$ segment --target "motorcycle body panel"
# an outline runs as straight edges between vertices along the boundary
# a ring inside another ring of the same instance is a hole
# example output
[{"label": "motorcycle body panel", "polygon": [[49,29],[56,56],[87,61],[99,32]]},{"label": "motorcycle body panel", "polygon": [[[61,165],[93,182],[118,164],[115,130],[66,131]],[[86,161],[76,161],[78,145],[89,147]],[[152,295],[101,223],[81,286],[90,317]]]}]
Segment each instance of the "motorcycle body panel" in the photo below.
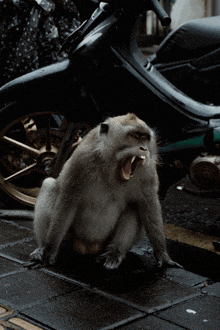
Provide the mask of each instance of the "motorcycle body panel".
[{"label": "motorcycle body panel", "polygon": [[155,54],[151,56],[151,62],[165,77],[186,94],[203,103],[220,104],[220,95],[219,91],[220,77],[220,16],[215,16],[198,19],[195,19],[185,23],[175,30],[170,33],[159,46]]},{"label": "motorcycle body panel", "polygon": [[[138,20],[132,12],[127,14],[123,22],[112,16],[97,26],[93,32],[94,42],[84,40],[83,45],[76,50],[80,52],[82,57],[93,56],[93,66],[92,77],[96,77],[90,83],[93,94],[102,109],[107,109],[107,113],[114,114],[120,113],[125,110],[135,112],[151,126],[155,127],[164,142],[186,139],[189,135],[193,134],[197,135],[203,133],[207,130],[220,125],[220,107],[207,105],[190,98],[169,82],[151,63],[140,51],[134,37],[137,33]],[[119,35],[114,30],[114,25],[119,29],[123,29],[123,37]]]},{"label": "motorcycle body panel", "polygon": [[24,100],[30,98],[37,98],[47,94],[47,93],[51,94],[52,93],[56,94],[58,85],[60,87],[64,81],[67,87],[69,82],[69,85],[73,79],[72,75],[69,70],[70,62],[69,60],[65,60],[65,61],[58,63],[53,64],[46,67],[41,68],[32,72],[19,77],[11,81],[5,85],[0,89],[0,98],[1,102],[12,102],[16,100]]},{"label": "motorcycle body panel", "polygon": [[[17,100],[40,99],[47,98],[58,101],[59,105],[69,97],[75,91],[79,94],[79,90],[85,86],[92,94],[99,107],[104,111],[103,115],[129,112],[134,112],[151,126],[157,130],[160,137],[166,143],[186,139],[193,131],[196,135],[200,132],[220,125],[220,107],[208,106],[192,99],[185,95],[173,85],[151,65],[150,61],[143,56],[137,46],[135,36],[137,32],[139,8],[130,8],[120,14],[107,5],[102,7],[94,14],[84,29],[84,36],[72,52],[70,59],[38,70],[18,78],[1,88],[0,93],[2,102]],[[77,76],[77,84],[73,83]],[[100,16],[104,18],[100,23]]]},{"label": "motorcycle body panel", "polygon": [[[86,117],[92,117],[91,111],[95,114],[96,110],[91,101],[85,100],[82,96],[82,88],[76,79],[78,67],[75,61],[75,66],[72,66],[70,60],[65,60],[65,61],[47,66],[17,78],[3,86],[0,90],[1,113],[0,114],[1,118],[0,129],[3,129],[9,118],[11,118],[25,115],[29,113],[46,111],[44,112],[56,112],[65,114],[66,118],[73,120],[73,114],[75,122],[80,122]],[[14,110],[9,111],[8,107]],[[18,105],[14,107],[13,103]]]}]

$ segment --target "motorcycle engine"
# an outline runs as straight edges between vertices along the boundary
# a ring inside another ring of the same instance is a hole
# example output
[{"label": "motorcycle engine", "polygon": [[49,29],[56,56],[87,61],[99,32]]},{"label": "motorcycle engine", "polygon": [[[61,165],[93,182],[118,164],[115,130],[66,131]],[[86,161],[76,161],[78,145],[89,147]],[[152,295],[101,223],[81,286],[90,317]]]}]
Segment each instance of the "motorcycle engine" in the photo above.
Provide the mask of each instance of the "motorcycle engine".
[{"label": "motorcycle engine", "polygon": [[203,189],[207,189],[212,190],[220,189],[220,156],[209,155],[205,155],[203,156],[198,156],[192,163],[190,167],[189,174],[190,178],[194,184]]}]

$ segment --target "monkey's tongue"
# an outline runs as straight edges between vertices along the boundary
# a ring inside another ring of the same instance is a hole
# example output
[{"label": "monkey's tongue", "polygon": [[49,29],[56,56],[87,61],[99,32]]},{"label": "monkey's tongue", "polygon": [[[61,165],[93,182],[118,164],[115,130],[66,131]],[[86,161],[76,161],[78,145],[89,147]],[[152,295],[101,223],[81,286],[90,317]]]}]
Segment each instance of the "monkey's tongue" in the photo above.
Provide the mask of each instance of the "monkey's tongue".
[{"label": "monkey's tongue", "polygon": [[125,176],[129,176],[130,177],[132,173],[132,166],[131,162],[128,162],[124,168],[124,170],[123,168],[124,174]]}]

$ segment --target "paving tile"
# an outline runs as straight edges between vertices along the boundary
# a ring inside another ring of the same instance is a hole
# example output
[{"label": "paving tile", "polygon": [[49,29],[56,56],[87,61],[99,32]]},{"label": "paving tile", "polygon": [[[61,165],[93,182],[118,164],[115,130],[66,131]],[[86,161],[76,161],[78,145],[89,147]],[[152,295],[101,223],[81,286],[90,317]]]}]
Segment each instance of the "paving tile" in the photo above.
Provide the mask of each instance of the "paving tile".
[{"label": "paving tile", "polygon": [[85,290],[81,291],[78,291],[64,297],[60,297],[53,299],[49,302],[45,302],[39,305],[29,309],[25,309],[24,314],[48,326],[58,330],[62,329],[69,330],[96,330],[104,328],[131,318],[138,318],[144,316],[144,314],[131,307],[127,306],[124,304],[114,301],[92,292]]},{"label": "paving tile", "polygon": [[25,228],[21,228],[15,224],[6,221],[0,220],[0,245],[6,244],[29,238],[34,236],[32,231],[29,230]]},{"label": "paving tile", "polygon": [[208,278],[195,274],[180,268],[168,268],[165,273],[165,276],[166,278],[178,283],[187,285],[192,287],[200,284],[203,283],[205,284],[208,280]]},{"label": "paving tile", "polygon": [[18,224],[20,227],[24,227],[29,229],[33,231],[33,221],[31,220],[13,220],[14,224],[15,222],[17,226]]},{"label": "paving tile", "polygon": [[0,319],[5,318],[7,316],[12,314],[13,312],[13,310],[1,304],[0,305]]},{"label": "paving tile", "polygon": [[26,304],[33,303],[40,299],[46,299],[57,295],[66,294],[80,289],[80,287],[76,285],[49,275],[39,271],[27,270],[27,271],[1,278],[0,279],[0,298],[7,302],[10,302],[10,307],[18,307]]},{"label": "paving tile", "polygon": [[151,315],[138,321],[133,322],[129,325],[126,325],[122,327],[120,327],[120,330],[182,330],[183,328],[171,323],[164,320],[158,318],[154,316]]},{"label": "paving tile", "polygon": [[177,184],[181,186],[181,184],[191,189],[199,191],[196,186],[193,185],[188,175],[186,177],[181,179],[179,182],[172,185],[169,189],[163,202],[163,216],[166,222],[184,228],[192,229],[198,232],[202,232],[209,235],[220,235],[219,203],[219,198],[211,198],[208,196],[204,197],[193,195],[183,190],[177,190],[176,188]]},{"label": "paving tile", "polygon": [[171,258],[182,265],[184,268],[189,270],[194,273],[210,278],[216,282],[220,280],[220,255],[206,250],[176,241],[171,240],[167,239],[167,246],[168,252]]},{"label": "paving tile", "polygon": [[30,253],[34,251],[37,247],[37,243],[35,239],[36,238],[34,238],[27,241],[18,243],[11,246],[8,246],[4,248],[0,249],[0,255],[1,253],[3,254],[10,257],[17,259],[21,261],[25,261],[25,262],[29,261],[30,258],[29,257]]},{"label": "paving tile", "polygon": [[184,285],[179,284],[162,277],[158,276],[154,278],[154,280],[147,278],[147,274],[143,273],[138,273],[136,274],[131,274],[127,277],[122,277],[119,279],[112,281],[103,289],[108,292],[113,293],[117,296],[137,305],[147,310],[151,310],[153,308],[161,308],[165,305],[174,303],[174,301],[184,299],[188,296],[194,295],[198,294],[198,290],[189,287]]},{"label": "paving tile", "polygon": [[220,282],[218,282],[214,284],[206,287],[203,290],[203,292],[205,292],[213,294],[219,297],[220,299]]},{"label": "paving tile", "polygon": [[[19,209],[15,210],[9,209],[0,209],[0,218],[5,220],[12,221],[13,221],[22,226],[26,226],[27,225],[27,227],[33,229],[33,228],[34,210],[23,210]],[[27,224],[33,224],[30,226]]]},{"label": "paving tile", "polygon": [[36,325],[30,322],[19,317],[13,317],[7,320],[7,322],[4,322],[4,325],[8,327],[5,329],[7,329],[11,330],[14,325],[16,327],[12,329],[31,330],[43,330],[43,328]]},{"label": "paving tile", "polygon": [[19,265],[16,263],[1,257],[0,258],[0,278],[1,276],[1,275],[6,274],[11,272],[16,271],[22,268],[21,265]]},{"label": "paving tile", "polygon": [[77,256],[72,254],[70,256],[65,253],[65,258],[62,258],[62,265],[55,267],[51,267],[49,268],[57,273],[67,276],[71,279],[78,280],[88,284],[102,289],[103,285],[104,287],[107,280],[108,283],[110,278],[113,285],[113,292],[115,287],[115,278],[121,278],[123,283],[124,278],[130,277],[129,273],[130,274],[134,272],[145,271],[145,282],[150,278],[155,278],[155,264],[153,265],[149,262],[148,266],[143,266],[143,260],[133,253],[128,253],[127,257],[123,263],[118,269],[114,270],[106,270],[101,263],[97,263],[95,260],[95,256]]},{"label": "paving tile", "polygon": [[157,314],[160,317],[164,319],[184,327],[191,330],[216,330],[220,329],[220,299],[214,296],[208,295],[210,296],[205,296],[192,299]]}]

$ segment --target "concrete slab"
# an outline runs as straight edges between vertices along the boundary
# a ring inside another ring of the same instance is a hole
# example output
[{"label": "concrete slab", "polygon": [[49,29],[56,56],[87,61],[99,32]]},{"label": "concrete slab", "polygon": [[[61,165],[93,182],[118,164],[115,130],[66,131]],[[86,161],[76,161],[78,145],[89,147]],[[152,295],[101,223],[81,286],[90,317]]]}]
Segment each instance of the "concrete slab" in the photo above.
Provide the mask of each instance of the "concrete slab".
[{"label": "concrete slab", "polygon": [[[163,213],[163,218],[165,222],[165,227],[170,230],[170,234],[168,231],[168,251],[173,260],[178,262],[191,271],[209,278],[214,281],[220,281],[220,257],[219,250],[214,248],[212,240],[213,235],[215,241],[220,241],[220,227],[219,204],[219,197],[214,198],[213,194],[200,194],[198,187],[192,184],[188,176],[187,176],[178,182],[172,185],[168,191],[165,198],[162,203]],[[177,186],[182,186],[197,192],[197,196],[183,190],[176,189]]]},{"label": "concrete slab", "polygon": [[17,308],[29,304],[33,304],[37,301],[64,294],[70,293],[77,290],[82,289],[76,285],[41,272],[32,270],[27,270],[27,271],[0,278],[0,296],[7,305],[12,308]]},{"label": "concrete slab", "polygon": [[23,314],[32,318],[54,329],[59,330],[63,329],[68,330],[85,330],[112,329],[117,325],[122,325],[127,322],[144,316],[144,314],[137,310],[124,304],[106,298],[95,293],[84,290],[82,291],[75,292],[64,297],[57,297],[47,302],[42,303],[29,309],[24,310]]},{"label": "concrete slab", "polygon": [[171,224],[184,228],[188,228],[208,235],[212,235],[220,237],[220,227],[219,204],[219,198],[213,198],[197,196],[188,193],[182,190],[175,189],[177,185],[188,186],[192,188],[192,184],[187,176],[181,180],[176,184],[175,184],[169,189],[163,202],[163,209],[164,221]]},{"label": "concrete slab", "polygon": [[190,272],[180,268],[168,268],[165,272],[165,277],[177,283],[184,284],[191,287],[198,286],[206,285],[207,281],[208,283],[208,278]]},{"label": "concrete slab", "polygon": [[[220,293],[220,282],[199,290],[200,285],[206,285],[210,281],[205,277],[196,275],[182,269],[168,269],[163,273],[157,269],[152,249],[146,242],[140,244],[139,250],[135,249],[136,253],[129,253],[125,261],[117,271],[106,271],[91,258],[70,258],[66,253],[65,258],[68,262],[67,268],[44,268],[36,270],[27,270],[19,264],[29,259],[29,255],[37,245],[33,237],[32,222],[20,220],[16,221],[6,221],[0,220],[0,329],[21,329],[30,330],[35,329],[74,330],[91,330],[95,329],[99,330],[119,329],[134,330],[161,329],[165,330],[196,329],[220,329],[219,323]],[[197,261],[196,266],[198,271],[200,262],[206,263],[204,268],[209,267],[210,259],[198,258],[194,251],[183,249],[180,243],[176,249],[175,244],[171,246],[168,241],[168,247],[174,256],[177,250],[192,262]],[[14,313],[1,317],[11,309]],[[5,255],[5,259],[1,257],[1,253]],[[13,257],[18,263],[13,262]]]},{"label": "concrete slab", "polygon": [[19,220],[24,221],[25,219],[29,221],[34,219],[34,211],[26,210],[8,210],[6,209],[2,210],[1,208],[0,212],[0,216],[2,219],[9,220]]},{"label": "concrete slab", "polygon": [[19,242],[11,246],[10,245],[5,247],[5,248],[0,249],[0,256],[1,254],[1,253],[5,255],[19,260],[22,262],[28,262],[30,253],[34,251],[37,247],[37,243],[35,239],[36,238],[31,238],[26,241]]},{"label": "concrete slab", "polygon": [[1,321],[0,322],[0,330],[44,330],[43,328],[36,325],[31,322],[30,322],[19,317],[13,317],[7,320]]},{"label": "concrete slab", "polygon": [[6,244],[11,243],[29,238],[34,236],[32,231],[29,230],[25,228],[22,228],[13,223],[2,220],[0,220],[0,246]]},{"label": "concrete slab", "polygon": [[151,315],[147,317],[135,322],[133,322],[130,324],[120,328],[120,330],[182,330],[183,328],[164,320],[158,318],[154,316]]},{"label": "concrete slab", "polygon": [[22,267],[16,263],[1,257],[0,258],[0,278],[3,275],[20,270]]},{"label": "concrete slab", "polygon": [[193,299],[189,300],[182,304],[180,304],[157,314],[159,317],[191,330],[216,330],[220,329],[220,299],[214,296],[204,296]]},{"label": "concrete slab", "polygon": [[108,282],[108,286],[102,289],[133,304],[137,305],[140,309],[150,313],[151,312],[171,305],[178,301],[180,301],[192,296],[198,295],[198,291],[195,289],[174,282],[162,277],[158,276],[153,280],[148,281],[146,273],[142,272],[143,273],[130,274],[130,276],[124,277],[115,281],[114,279]]},{"label": "concrete slab", "polygon": [[203,291],[204,292],[213,294],[218,297],[220,298],[220,282],[218,282],[216,283],[211,285],[204,288]]},{"label": "concrete slab", "polygon": [[220,239],[218,236],[210,235],[204,234],[206,233],[201,233],[197,231],[184,228],[175,225],[164,223],[166,237],[172,240],[176,240],[176,241],[180,242],[209,251],[220,255],[220,251],[219,251],[214,247],[213,243],[214,241],[218,242]]},{"label": "concrete slab", "polygon": [[177,241],[167,240],[167,244],[168,252],[171,258],[179,263],[184,266],[185,269],[211,279],[215,282],[220,281],[220,255],[213,253],[209,251],[188,245]]},{"label": "concrete slab", "polygon": [[6,317],[7,316],[9,316],[13,314],[13,310],[1,304],[0,305],[0,320]]},{"label": "concrete slab", "polygon": [[[155,265],[157,265],[154,258],[154,264],[150,258],[146,257],[144,262],[137,254],[132,253],[128,253],[126,258],[120,267],[116,270],[107,270],[100,264],[96,262],[94,256],[74,256],[76,255],[69,256],[65,255],[65,261],[66,265],[60,265],[56,267],[50,267],[50,270],[52,270],[59,274],[65,275],[71,279],[75,279],[95,287],[101,288],[112,284],[112,288],[114,292],[115,287],[115,283],[122,281],[124,286],[126,286],[126,282],[130,275],[131,274],[142,271],[145,275],[145,282],[155,278],[156,269]],[[109,282],[112,278],[112,281],[109,285]]]},{"label": "concrete slab", "polygon": [[33,211],[23,210],[0,210],[0,218],[3,220],[13,224],[22,228],[22,227],[27,228],[33,231],[33,216],[34,212]]},{"label": "concrete slab", "polygon": [[27,220],[18,219],[14,219],[11,221],[9,221],[21,227],[27,228],[33,231],[33,222],[34,221],[30,220],[25,219]]}]

